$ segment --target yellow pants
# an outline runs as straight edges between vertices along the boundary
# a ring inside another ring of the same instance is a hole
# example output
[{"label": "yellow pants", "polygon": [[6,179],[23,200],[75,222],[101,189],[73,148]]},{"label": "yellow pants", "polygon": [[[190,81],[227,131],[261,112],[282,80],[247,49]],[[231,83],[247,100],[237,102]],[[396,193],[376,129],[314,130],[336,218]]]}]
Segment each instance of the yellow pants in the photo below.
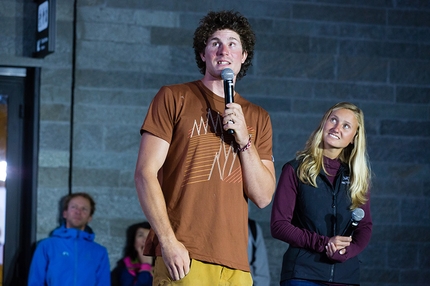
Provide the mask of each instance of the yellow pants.
[{"label": "yellow pants", "polygon": [[193,286],[251,286],[253,283],[250,272],[240,270],[236,270],[219,265],[206,263],[196,260],[191,260],[191,265],[189,273],[182,279],[177,281],[172,281],[168,271],[161,256],[156,258],[153,274],[154,272],[153,286],[166,286],[170,285]]}]

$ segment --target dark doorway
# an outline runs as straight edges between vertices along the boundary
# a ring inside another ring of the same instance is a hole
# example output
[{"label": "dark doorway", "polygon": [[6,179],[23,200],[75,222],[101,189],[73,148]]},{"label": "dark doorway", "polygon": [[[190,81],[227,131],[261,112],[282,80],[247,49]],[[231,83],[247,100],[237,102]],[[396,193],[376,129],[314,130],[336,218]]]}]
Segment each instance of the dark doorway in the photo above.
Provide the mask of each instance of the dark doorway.
[{"label": "dark doorway", "polygon": [[1,282],[5,285],[26,285],[28,270],[36,237],[35,231],[36,227],[36,212],[38,145],[39,119],[39,98],[40,68],[0,67],[0,240]]}]

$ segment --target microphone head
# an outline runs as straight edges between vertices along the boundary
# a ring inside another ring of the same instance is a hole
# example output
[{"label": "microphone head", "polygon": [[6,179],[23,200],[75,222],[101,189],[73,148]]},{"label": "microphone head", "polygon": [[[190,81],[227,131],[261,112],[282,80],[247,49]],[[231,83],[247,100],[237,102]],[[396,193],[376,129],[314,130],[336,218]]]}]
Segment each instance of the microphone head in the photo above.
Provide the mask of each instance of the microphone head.
[{"label": "microphone head", "polygon": [[233,80],[234,76],[234,74],[232,70],[233,69],[227,68],[223,70],[222,69],[221,76],[224,81],[225,80]]},{"label": "microphone head", "polygon": [[360,208],[357,208],[353,210],[351,217],[353,221],[360,221],[364,218],[365,214],[364,210]]}]

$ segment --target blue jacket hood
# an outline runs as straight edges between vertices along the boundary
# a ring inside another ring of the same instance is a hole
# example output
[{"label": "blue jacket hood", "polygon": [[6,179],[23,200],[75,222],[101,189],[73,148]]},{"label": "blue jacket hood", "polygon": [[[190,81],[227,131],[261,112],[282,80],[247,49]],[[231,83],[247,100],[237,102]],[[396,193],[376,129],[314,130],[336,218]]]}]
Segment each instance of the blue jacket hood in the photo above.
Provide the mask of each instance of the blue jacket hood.
[{"label": "blue jacket hood", "polygon": [[93,242],[95,238],[95,234],[93,233],[91,228],[87,226],[84,231],[78,229],[72,228],[68,228],[63,224],[52,232],[51,237],[56,237],[68,239],[73,238],[77,238],[85,240],[91,242]]}]

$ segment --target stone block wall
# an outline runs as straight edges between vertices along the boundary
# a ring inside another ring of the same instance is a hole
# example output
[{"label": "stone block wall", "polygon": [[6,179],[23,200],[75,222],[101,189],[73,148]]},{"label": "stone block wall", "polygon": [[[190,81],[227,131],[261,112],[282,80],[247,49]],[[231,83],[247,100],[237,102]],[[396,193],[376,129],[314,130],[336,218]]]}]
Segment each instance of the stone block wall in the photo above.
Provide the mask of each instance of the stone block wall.
[{"label": "stone block wall", "polygon": [[[144,219],[136,195],[133,176],[140,136],[139,129],[151,100],[161,85],[193,80],[201,77],[196,67],[192,45],[192,36],[200,18],[210,10],[231,9],[239,11],[250,19],[257,36],[255,59],[246,77],[237,84],[236,90],[252,101],[263,106],[271,115],[274,132],[274,151],[277,176],[283,165],[301,148],[327,108],[339,101],[350,101],[360,106],[365,114],[369,153],[374,175],[372,191],[372,211],[374,231],[370,245],[362,254],[362,281],[365,286],[424,285],[430,280],[430,187],[430,12],[429,1],[382,0],[378,1],[301,0],[221,1],[87,0],[57,1],[57,39],[55,52],[43,59],[31,58],[32,25],[27,25],[35,4],[29,0],[2,0],[0,6],[0,66],[42,66],[37,233],[39,239],[45,237],[58,223],[58,200],[69,192],[85,191],[93,195],[97,203],[97,210],[91,224],[96,234],[96,240],[108,248],[112,267],[121,256],[127,225]],[[277,285],[283,251],[287,248],[286,244],[271,238],[269,229],[270,207],[260,210],[251,204],[249,213],[263,228],[268,249],[273,285]]]}]

